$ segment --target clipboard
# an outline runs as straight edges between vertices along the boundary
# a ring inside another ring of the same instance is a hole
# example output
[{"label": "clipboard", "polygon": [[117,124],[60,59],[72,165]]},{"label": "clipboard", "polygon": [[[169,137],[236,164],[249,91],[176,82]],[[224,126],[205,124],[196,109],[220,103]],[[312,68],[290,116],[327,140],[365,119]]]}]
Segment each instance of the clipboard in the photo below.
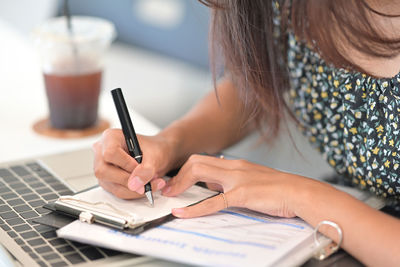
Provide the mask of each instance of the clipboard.
[{"label": "clipboard", "polygon": [[[132,236],[95,225],[91,228],[89,224],[77,221],[57,231],[58,236],[78,242],[105,247],[116,250],[176,261],[187,264],[206,266],[224,266],[228,264],[234,266],[299,266],[312,257],[317,255],[319,260],[330,255],[329,249],[333,246],[332,240],[316,232],[317,228],[313,228],[299,218],[283,218],[275,217],[249,210],[236,208],[230,208],[211,215],[187,220],[173,220],[161,227],[142,233],[140,238],[132,238]],[[339,190],[345,191],[375,208],[379,208],[380,200],[368,193],[351,188],[344,188],[338,187]],[[276,235],[280,233],[285,242],[276,242]],[[315,233],[318,239],[316,243]]]},{"label": "clipboard", "polygon": [[[174,219],[175,217],[170,213],[164,215],[150,220],[139,222],[133,222],[130,217],[122,214],[115,216],[109,216],[109,214],[103,210],[94,212],[87,208],[87,205],[77,205],[78,203],[70,205],[64,201],[68,198],[72,198],[78,195],[94,190],[98,190],[101,187],[97,185],[76,193],[71,196],[62,196],[54,202],[47,203],[42,207],[52,211],[52,213],[35,219],[35,222],[56,228],[60,228],[70,223],[75,219],[91,224],[96,223],[104,225],[126,233],[137,235],[147,230],[157,227]],[[197,182],[194,188],[197,193],[201,193],[199,197],[194,199],[194,201],[184,202],[187,204],[180,207],[194,205],[210,197],[212,197],[218,194],[217,192],[209,190],[204,182]],[[174,176],[178,173],[179,169],[174,169],[167,173],[165,177],[169,178]],[[221,154],[215,154],[210,156],[220,157],[223,155]],[[96,201],[92,203],[88,203],[90,208]],[[114,208],[118,209],[118,205],[113,205]],[[234,158],[230,156],[223,156],[226,158]],[[170,207],[173,208],[179,207],[179,205]],[[161,199],[157,204],[164,201]],[[193,189],[188,190],[193,192]]]},{"label": "clipboard", "polygon": [[[130,200],[125,200],[119,199],[98,186],[83,191],[70,196],[61,196],[54,202],[50,202],[42,207],[50,210],[59,215],[63,215],[90,224],[99,224],[127,233],[136,235],[153,228],[168,222],[175,218],[170,212],[172,208],[178,207],[182,207],[196,204],[208,198],[216,195],[216,192],[197,186],[195,186],[185,195],[173,198],[162,197],[158,191],[157,197],[159,206],[164,206],[158,209],[150,207],[144,199]],[[143,214],[156,213],[149,216],[143,216]],[[95,198],[97,201],[89,201],[90,198]],[[134,212],[135,204],[137,209],[138,213]],[[45,217],[40,223],[45,223]],[[129,205],[133,207],[131,210],[128,209]]]},{"label": "clipboard", "polygon": [[90,223],[88,224],[96,223],[110,227],[127,233],[136,235],[141,233],[152,228],[159,226],[172,220],[175,218],[172,214],[166,215],[154,220],[145,222],[139,222],[135,223],[131,218],[123,216],[119,217],[109,214],[106,212],[101,212],[85,209],[87,208],[77,205],[71,205],[62,200],[69,196],[64,196],[53,202],[49,203],[43,206],[43,207],[52,211],[58,214],[61,214],[73,218],[78,219],[83,222]]}]

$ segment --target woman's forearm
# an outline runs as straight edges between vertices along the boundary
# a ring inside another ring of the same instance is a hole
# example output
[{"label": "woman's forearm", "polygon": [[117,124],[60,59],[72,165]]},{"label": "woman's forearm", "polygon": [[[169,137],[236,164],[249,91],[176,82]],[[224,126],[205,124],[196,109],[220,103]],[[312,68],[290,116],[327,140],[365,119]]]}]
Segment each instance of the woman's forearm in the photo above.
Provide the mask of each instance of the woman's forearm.
[{"label": "woman's forearm", "polygon": [[[369,266],[398,266],[400,262],[400,220],[376,210],[347,194],[336,189],[329,185],[317,182],[305,185],[307,188],[298,194],[296,200],[296,214],[314,227],[322,220],[329,220],[338,224],[341,228],[343,232],[343,239],[342,248],[364,263]],[[324,234],[337,241],[338,236],[335,229],[329,227],[320,228]],[[376,244],[386,244],[381,246]],[[303,186],[297,188],[306,188]]]},{"label": "woman's forearm", "polygon": [[176,163],[181,164],[190,154],[203,152],[210,153],[215,153],[237,142],[250,132],[252,128],[245,120],[246,116],[245,112],[236,90],[230,81],[226,80],[218,85],[217,92],[211,92],[201,101],[186,115],[173,123],[159,134],[167,138],[171,139],[175,146],[177,156]]}]

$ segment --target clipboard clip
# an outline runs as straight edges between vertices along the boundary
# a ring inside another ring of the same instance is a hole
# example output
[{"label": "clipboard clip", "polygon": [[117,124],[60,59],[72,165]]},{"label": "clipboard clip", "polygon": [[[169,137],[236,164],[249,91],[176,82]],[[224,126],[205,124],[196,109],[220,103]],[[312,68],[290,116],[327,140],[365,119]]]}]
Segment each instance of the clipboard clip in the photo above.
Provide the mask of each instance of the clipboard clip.
[{"label": "clipboard clip", "polygon": [[77,199],[70,196],[62,196],[53,204],[56,210],[68,215],[78,218],[82,222],[88,223],[90,224],[97,223],[121,230],[136,228],[146,223],[142,221],[134,214],[123,211],[106,202],[97,202],[93,203]]},{"label": "clipboard clip", "polygon": [[86,211],[84,211],[79,214],[79,219],[81,222],[85,222],[90,224],[94,223],[94,215]]}]

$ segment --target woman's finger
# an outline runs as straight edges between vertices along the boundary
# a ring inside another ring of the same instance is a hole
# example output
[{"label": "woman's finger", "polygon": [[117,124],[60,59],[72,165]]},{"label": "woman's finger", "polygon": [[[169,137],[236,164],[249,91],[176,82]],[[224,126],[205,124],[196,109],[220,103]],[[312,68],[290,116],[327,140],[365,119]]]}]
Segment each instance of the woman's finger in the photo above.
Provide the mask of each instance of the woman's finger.
[{"label": "woman's finger", "polygon": [[[99,185],[107,191],[120,198],[125,199],[135,199],[140,198],[144,196],[143,193],[141,194],[132,191],[125,187],[118,184],[106,181],[99,181]],[[162,189],[165,186],[166,182],[161,178],[156,178],[158,179],[154,179],[151,183],[153,191],[157,191]]]},{"label": "woman's finger", "polygon": [[101,142],[99,142],[101,145],[101,149],[97,148],[98,152],[99,152],[102,159],[107,163],[112,164],[121,168],[128,172],[132,172],[135,167],[137,166],[137,162],[127,153],[127,149],[124,137],[121,130],[117,129],[108,129],[103,133]]},{"label": "woman's finger", "polygon": [[108,164],[101,160],[97,160],[94,165],[94,169],[95,175],[99,180],[103,180],[109,182],[116,183],[121,185],[127,187],[128,179],[130,175],[130,173],[120,168],[113,165]]},{"label": "woman's finger", "polygon": [[213,183],[206,183],[206,185],[209,190],[216,191],[221,191],[219,192],[223,191],[223,187],[219,184]]},{"label": "woman's finger", "polygon": [[192,168],[192,165],[198,163],[202,163],[210,165],[227,169],[232,169],[237,168],[233,165],[235,165],[235,161],[233,160],[227,160],[223,158],[216,158],[218,157],[204,155],[194,154],[195,155],[191,155],[184,165],[181,167],[180,172],[184,173],[189,170],[188,169]]},{"label": "woman's finger", "polygon": [[140,164],[139,164],[131,174],[128,180],[128,188],[133,191],[140,193],[144,191],[144,185],[154,178],[155,177],[157,177],[155,170],[154,165],[152,165],[144,162]]},{"label": "woman's finger", "polygon": [[[250,166],[248,164],[255,165],[247,161],[241,159],[229,160],[222,157],[217,157],[204,155],[194,154],[187,161],[180,170],[178,174],[183,173],[190,172],[194,165],[199,164],[205,164],[213,166],[222,168],[228,170],[245,170]],[[217,184],[210,184],[210,190],[221,190],[221,186]]]},{"label": "woman's finger", "polygon": [[113,129],[108,129],[103,132],[101,139],[101,143],[102,143],[104,148],[110,147],[114,147],[114,146],[118,147],[122,147],[123,149],[127,150],[127,146],[126,143],[125,138],[121,129],[111,128]]},{"label": "woman's finger", "polygon": [[182,218],[190,218],[204,216],[212,214],[228,207],[229,199],[229,193],[225,194],[221,193],[211,198],[205,200],[195,205],[183,208],[178,208],[172,209],[172,213],[175,217]]},{"label": "woman's finger", "polygon": [[181,171],[173,178],[169,181],[167,187],[163,191],[163,195],[168,196],[175,196],[181,193],[190,187],[198,181],[202,181],[208,183],[213,183],[220,184],[225,190],[224,184],[227,185],[230,181],[231,171],[223,168],[210,165],[206,163],[197,162],[191,165],[190,163],[190,168],[186,168],[185,171]]},{"label": "woman's finger", "polygon": [[112,182],[101,180],[99,180],[99,184],[102,188],[119,198],[124,199],[135,199],[143,197],[143,195],[135,192],[131,191],[125,187],[121,185]]},{"label": "woman's finger", "polygon": [[138,164],[135,159],[130,156],[123,148],[114,146],[115,147],[109,147],[105,149],[103,149],[102,156],[103,160],[108,163],[119,167],[124,170],[128,172],[132,172]]}]

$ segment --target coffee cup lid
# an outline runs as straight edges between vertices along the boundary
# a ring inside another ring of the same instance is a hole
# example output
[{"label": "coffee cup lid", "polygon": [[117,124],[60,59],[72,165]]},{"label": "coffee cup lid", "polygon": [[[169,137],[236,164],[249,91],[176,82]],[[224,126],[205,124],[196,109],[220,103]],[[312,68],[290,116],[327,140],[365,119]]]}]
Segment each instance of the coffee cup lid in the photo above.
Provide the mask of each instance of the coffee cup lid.
[{"label": "coffee cup lid", "polygon": [[71,16],[72,34],[69,30],[67,24],[67,20],[65,16],[55,17],[48,20],[36,27],[33,31],[34,38],[41,43],[43,42],[58,43],[66,43],[71,42],[71,38],[75,44],[100,41],[101,42],[111,43],[116,36],[115,28],[112,22],[98,17],[82,16]]}]

